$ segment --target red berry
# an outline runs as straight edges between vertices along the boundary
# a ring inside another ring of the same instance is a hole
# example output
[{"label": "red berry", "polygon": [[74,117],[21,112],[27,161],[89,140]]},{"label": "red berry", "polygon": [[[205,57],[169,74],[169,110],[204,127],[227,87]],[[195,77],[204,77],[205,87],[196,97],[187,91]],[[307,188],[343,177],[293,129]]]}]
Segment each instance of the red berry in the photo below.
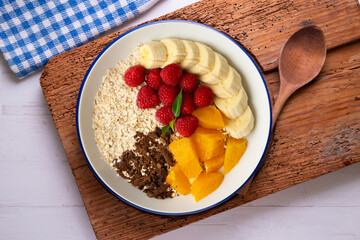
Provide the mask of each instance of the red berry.
[{"label": "red berry", "polygon": [[162,80],[161,81],[160,73],[161,69],[153,69],[148,73],[146,77],[146,81],[149,86],[155,90],[159,90],[160,87],[164,84]]},{"label": "red berry", "polygon": [[172,108],[167,106],[164,106],[157,110],[157,111],[155,115],[156,120],[162,124],[165,125],[169,125],[169,122],[175,118],[175,117],[172,111]]},{"label": "red berry", "polygon": [[183,93],[182,97],[182,101],[180,109],[180,113],[184,115],[189,114],[190,114],[195,110],[195,106],[193,98],[190,94],[186,93]]},{"label": "red berry", "polygon": [[175,64],[170,64],[166,66],[161,70],[160,75],[164,83],[171,86],[175,86],[179,84],[182,73],[181,67],[177,64],[173,63]]},{"label": "red berry", "polygon": [[160,103],[159,97],[158,96],[150,86],[146,85],[141,87],[138,93],[136,103],[139,108],[144,109],[148,108],[152,108],[156,106]]},{"label": "red berry", "polygon": [[197,88],[194,94],[194,101],[197,108],[204,107],[210,105],[213,99],[213,94],[212,90],[208,87],[206,86],[202,86],[198,88]]},{"label": "red berry", "polygon": [[192,115],[184,115],[186,116],[182,116],[176,119],[175,123],[175,127],[176,131],[184,137],[190,137],[195,131],[198,126],[199,123],[198,118]]},{"label": "red berry", "polygon": [[163,85],[162,85],[158,91],[159,97],[162,103],[166,106],[172,106],[173,103],[178,94],[179,94],[180,90],[179,88],[173,86]]},{"label": "red berry", "polygon": [[182,92],[189,93],[193,93],[195,90],[198,84],[196,75],[195,75],[191,73],[187,73],[183,74],[180,80],[180,82],[179,87],[184,91]]},{"label": "red berry", "polygon": [[133,66],[127,69],[124,74],[124,80],[127,85],[131,87],[135,87],[143,83],[145,79],[146,71],[146,70],[143,66],[139,65],[135,65],[137,66]]}]

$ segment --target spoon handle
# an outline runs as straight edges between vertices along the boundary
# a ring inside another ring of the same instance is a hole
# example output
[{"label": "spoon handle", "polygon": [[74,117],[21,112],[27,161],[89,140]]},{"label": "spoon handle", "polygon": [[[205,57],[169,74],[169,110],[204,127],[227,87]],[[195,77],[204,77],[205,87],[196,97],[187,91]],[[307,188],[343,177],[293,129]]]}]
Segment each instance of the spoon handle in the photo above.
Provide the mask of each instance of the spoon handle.
[{"label": "spoon handle", "polygon": [[292,85],[286,84],[282,84],[281,83],[278,97],[275,102],[272,113],[272,125],[271,129],[273,130],[274,127],[278,117],[285,103],[289,97],[296,89]]}]

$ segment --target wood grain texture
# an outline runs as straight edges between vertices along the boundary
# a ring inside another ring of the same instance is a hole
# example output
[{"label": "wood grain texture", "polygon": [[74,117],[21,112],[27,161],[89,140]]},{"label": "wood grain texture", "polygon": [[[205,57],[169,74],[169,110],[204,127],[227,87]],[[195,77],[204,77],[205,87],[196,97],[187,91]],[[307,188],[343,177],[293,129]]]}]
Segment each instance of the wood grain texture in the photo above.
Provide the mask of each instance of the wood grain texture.
[{"label": "wood grain texture", "polygon": [[[76,100],[81,82],[89,65],[102,48],[119,33],[105,37],[53,58],[44,69],[41,79],[41,85],[79,188],[92,225],[96,234],[99,239],[142,239],[149,238],[259,198],[360,161],[360,155],[358,146],[360,137],[360,83],[358,79],[360,72],[360,42],[356,41],[351,44],[332,50],[329,54],[322,72],[314,82],[304,87],[293,95],[285,106],[279,118],[274,136],[274,140],[263,168],[254,181],[245,197],[236,196],[220,206],[205,212],[194,215],[178,217],[166,217],[145,213],[125,204],[108,192],[102,186],[96,179],[88,167],[83,156],[76,136],[75,117]],[[227,8],[219,1],[207,1],[194,4],[189,7],[163,17],[174,18],[189,16],[193,21],[195,16],[200,17],[199,21],[212,26],[221,21],[216,22],[209,13],[212,9]],[[272,97],[276,97],[279,85],[278,71],[273,71],[264,75]],[[278,34],[279,47],[282,41],[296,29],[295,24],[288,33]],[[241,24],[248,26],[252,22],[242,19]],[[351,29],[347,29],[344,33],[354,35]],[[253,52],[259,61],[262,55],[257,55]],[[325,35],[331,36],[329,28]],[[247,38],[241,42],[246,46]],[[237,3],[234,1],[229,1],[229,5]],[[238,9],[240,16],[244,9]],[[236,35],[229,34],[239,40]],[[272,51],[264,50],[264,54]],[[297,18],[296,23],[302,18]],[[338,28],[346,28],[345,25]],[[267,12],[267,16],[272,13]]]},{"label": "wood grain texture", "polygon": [[[254,56],[264,71],[276,69],[279,52],[284,42],[295,32],[304,26],[314,24],[322,28],[324,32],[328,50],[360,38],[360,7],[356,0],[333,1],[301,0],[295,1],[269,0],[248,1],[226,0],[209,0],[198,2],[176,11],[153,20],[176,19],[188,20],[206,24],[219,30],[225,33],[241,44],[245,48]],[[75,58],[74,61],[78,58],[77,53],[87,52],[86,57],[78,61],[92,62],[93,58],[112,40],[127,30],[124,30],[110,35],[54,57],[54,62],[58,58]]]},{"label": "wood grain texture", "polygon": [[263,0],[242,1],[230,0],[226,1],[220,0],[214,0],[210,1],[201,1],[183,9],[159,18],[160,19],[184,19],[206,24],[219,30],[227,34],[240,43],[255,57],[265,72],[276,68],[279,52],[285,40],[302,27],[313,24],[322,28],[324,32],[328,49],[334,48],[343,44],[360,38],[360,8],[358,4],[355,0],[336,1],[321,1],[311,0],[307,1],[297,0],[299,1]]}]

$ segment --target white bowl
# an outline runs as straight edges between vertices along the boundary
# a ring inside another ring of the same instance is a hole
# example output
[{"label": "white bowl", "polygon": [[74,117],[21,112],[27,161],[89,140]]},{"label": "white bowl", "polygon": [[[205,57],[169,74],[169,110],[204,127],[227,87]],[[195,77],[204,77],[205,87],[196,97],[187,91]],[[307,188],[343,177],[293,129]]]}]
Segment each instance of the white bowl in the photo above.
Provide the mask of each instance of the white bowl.
[{"label": "white bowl", "polygon": [[[255,173],[260,164],[266,150],[269,140],[271,124],[271,106],[267,87],[259,69],[246,51],[238,44],[224,33],[205,25],[189,21],[175,20],[169,20],[149,23],[135,28],[119,36],[103,49],[91,65],[84,78],[78,96],[76,119],[78,137],[83,153],[91,169],[102,184],[113,194],[125,202],[142,210],[157,214],[168,215],[181,215],[197,213],[208,209],[223,203],[236,193]],[[116,175],[116,171],[109,166],[102,158],[95,142],[92,116],[95,96],[100,86],[102,78],[109,68],[115,68],[118,62],[125,59],[140,43],[145,43],[151,40],[158,40],[171,37],[185,39],[202,42],[221,54],[228,60],[230,65],[239,71],[243,78],[242,82],[249,97],[249,104],[255,116],[255,127],[247,137],[248,143],[247,149],[240,161],[224,178],[223,182],[217,190],[197,203],[191,195],[181,196],[170,199],[161,200],[153,198],[149,198],[146,194],[134,187],[124,179]]]}]

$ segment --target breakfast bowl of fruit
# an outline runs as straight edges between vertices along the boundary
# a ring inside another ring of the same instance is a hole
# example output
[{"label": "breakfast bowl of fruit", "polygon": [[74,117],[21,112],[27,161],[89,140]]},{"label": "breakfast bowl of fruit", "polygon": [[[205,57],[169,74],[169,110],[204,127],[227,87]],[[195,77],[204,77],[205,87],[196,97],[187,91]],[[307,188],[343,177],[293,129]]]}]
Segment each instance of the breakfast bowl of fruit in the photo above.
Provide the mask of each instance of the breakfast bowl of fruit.
[{"label": "breakfast bowl of fruit", "polygon": [[269,143],[271,120],[271,107],[268,91],[261,73],[252,59],[240,45],[228,36],[208,26],[194,22],[175,20],[169,20],[145,24],[128,31],[121,35],[106,46],[93,62],[86,73],[79,92],[76,115],[76,122],[79,142],[85,158],[94,174],[106,189],[125,202],[139,209],[157,214],[168,215],[183,215],[201,212],[225,202],[240,190],[251,178],[259,167]]}]

